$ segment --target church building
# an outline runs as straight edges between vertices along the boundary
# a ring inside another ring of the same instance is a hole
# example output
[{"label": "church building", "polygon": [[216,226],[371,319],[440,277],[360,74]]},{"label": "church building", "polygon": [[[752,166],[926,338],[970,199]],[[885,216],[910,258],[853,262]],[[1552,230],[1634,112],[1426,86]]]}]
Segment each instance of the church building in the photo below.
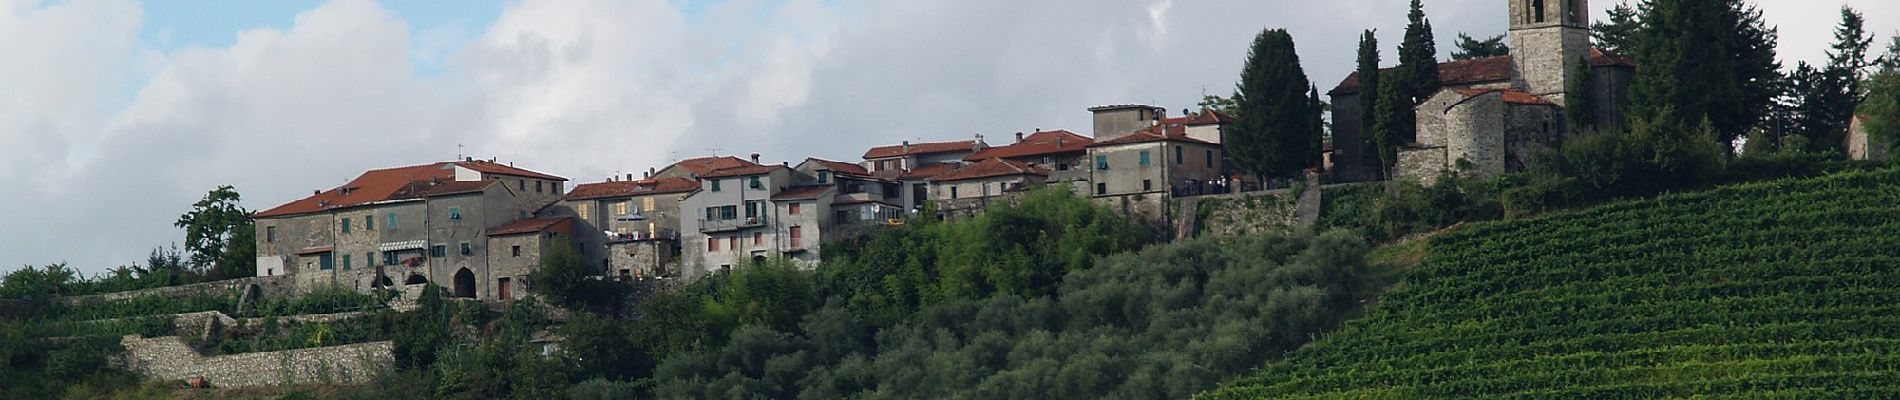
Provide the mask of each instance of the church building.
[{"label": "church building", "polygon": [[[1586,78],[1599,126],[1620,126],[1628,109],[1628,88],[1637,67],[1632,59],[1591,47],[1588,0],[1508,0],[1510,55],[1439,63],[1440,89],[1415,105],[1417,134],[1404,140],[1393,172],[1395,177],[1429,183],[1446,170],[1486,176],[1523,170],[1534,150],[1557,145],[1571,132],[1571,123],[1565,120],[1566,91],[1571,81]],[[1335,172],[1346,177],[1377,177],[1375,156],[1356,144],[1366,141],[1361,129],[1367,110],[1361,110],[1359,96],[1377,94],[1360,92],[1359,77],[1355,72],[1329,92],[1333,106],[1333,135]],[[1589,64],[1588,76],[1578,76],[1574,67],[1580,58]]]}]

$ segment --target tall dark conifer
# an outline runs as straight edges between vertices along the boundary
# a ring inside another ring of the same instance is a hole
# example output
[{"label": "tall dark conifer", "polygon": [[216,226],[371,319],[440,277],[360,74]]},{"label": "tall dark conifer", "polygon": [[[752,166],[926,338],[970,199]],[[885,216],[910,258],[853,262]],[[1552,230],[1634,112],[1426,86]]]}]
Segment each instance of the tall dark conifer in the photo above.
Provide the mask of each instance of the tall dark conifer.
[{"label": "tall dark conifer", "polygon": [[1375,30],[1368,30],[1363,33],[1358,49],[1357,72],[1359,85],[1358,102],[1360,121],[1358,143],[1340,143],[1336,136],[1334,145],[1335,149],[1351,148],[1347,151],[1362,157],[1361,161],[1366,165],[1379,166],[1379,160],[1375,137],[1375,122],[1377,118],[1377,101],[1382,79],[1379,67],[1381,59]]},{"label": "tall dark conifer", "polygon": [[1567,84],[1565,99],[1566,103],[1565,109],[1568,122],[1574,131],[1594,128],[1598,122],[1594,92],[1591,88],[1591,73],[1590,66],[1586,58],[1580,56],[1573,64],[1573,78]]},{"label": "tall dark conifer", "polygon": [[1315,117],[1321,111],[1309,94],[1310,83],[1300,64],[1292,37],[1283,29],[1264,30],[1257,36],[1249,52],[1235,96],[1236,105],[1245,112],[1239,116],[1227,140],[1228,154],[1240,168],[1261,177],[1290,177],[1307,167],[1317,151],[1314,147],[1320,128]]},{"label": "tall dark conifer", "polygon": [[1406,73],[1401,70],[1385,76],[1385,82],[1376,94],[1366,94],[1378,97],[1376,110],[1372,114],[1375,119],[1374,127],[1367,135],[1372,138],[1375,157],[1382,175],[1389,178],[1397,161],[1397,148],[1404,143],[1410,132],[1415,128],[1414,123],[1415,114],[1403,83],[1407,81]]},{"label": "tall dark conifer", "polygon": [[1650,0],[1643,8],[1643,20],[1636,35],[1634,55],[1639,65],[1631,91],[1631,124],[1657,128],[1658,132],[1695,132],[1703,120],[1708,120],[1720,143],[1726,144],[1763,121],[1774,98],[1778,93],[1779,67],[1774,51],[1777,33],[1762,20],[1760,11],[1742,0]]},{"label": "tall dark conifer", "polygon": [[1399,49],[1400,69],[1406,71],[1408,83],[1407,95],[1414,104],[1435,92],[1441,84],[1437,67],[1436,50],[1432,27],[1423,10],[1421,0],[1412,0],[1404,40]]}]

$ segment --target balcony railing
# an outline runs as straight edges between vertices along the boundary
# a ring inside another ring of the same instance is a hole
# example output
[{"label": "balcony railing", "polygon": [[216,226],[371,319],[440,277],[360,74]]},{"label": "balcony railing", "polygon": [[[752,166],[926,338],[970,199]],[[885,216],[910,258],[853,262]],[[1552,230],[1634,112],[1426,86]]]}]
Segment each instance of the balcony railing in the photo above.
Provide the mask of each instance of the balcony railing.
[{"label": "balcony railing", "polygon": [[625,233],[620,233],[608,232],[606,243],[624,243],[653,240],[678,240],[679,237],[678,232],[671,229],[663,229],[657,232],[636,231]]},{"label": "balcony railing", "polygon": [[703,219],[699,220],[700,232],[714,232],[729,231],[766,225],[766,219],[763,215],[756,217],[746,217],[730,219],[717,219],[711,220]]}]

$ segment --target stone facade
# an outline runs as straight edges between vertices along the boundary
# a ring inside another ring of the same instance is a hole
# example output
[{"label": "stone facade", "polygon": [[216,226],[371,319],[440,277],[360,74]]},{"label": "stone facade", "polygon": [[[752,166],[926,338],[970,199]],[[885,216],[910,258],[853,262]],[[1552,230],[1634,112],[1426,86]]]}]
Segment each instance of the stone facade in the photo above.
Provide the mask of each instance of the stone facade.
[{"label": "stone facade", "polygon": [[1848,133],[1844,140],[1843,146],[1845,155],[1852,160],[1883,160],[1887,158],[1891,145],[1891,140],[1874,135],[1867,128],[1866,117],[1857,115],[1851,122]]},{"label": "stone facade", "polygon": [[1151,106],[1139,105],[1113,105],[1094,107],[1089,109],[1093,114],[1093,127],[1092,136],[1098,141],[1104,141],[1116,139],[1130,134],[1153,125],[1157,121],[1166,117],[1166,109]]},{"label": "stone facade", "polygon": [[1093,146],[1089,150],[1089,167],[1091,187],[1086,193],[1096,196],[1118,196],[1143,193],[1157,193],[1167,197],[1173,191],[1197,187],[1209,182],[1220,182],[1223,176],[1224,158],[1222,146],[1183,140],[1159,140],[1147,142]]},{"label": "stone facade", "polygon": [[1510,28],[1509,32],[1512,66],[1511,77],[1513,86],[1534,95],[1543,97],[1559,105],[1565,104],[1564,97],[1574,71],[1573,64],[1588,55],[1590,47],[1589,9],[1587,0],[1510,0],[1509,4]]},{"label": "stone facade", "polygon": [[176,336],[141,338],[136,335],[127,335],[121,339],[126,352],[119,361],[125,369],[136,372],[151,380],[166,381],[180,381],[200,377],[205,378],[213,387],[232,388],[271,386],[287,384],[364,383],[393,364],[393,342],[385,341],[282,351],[238,354],[204,357]]}]

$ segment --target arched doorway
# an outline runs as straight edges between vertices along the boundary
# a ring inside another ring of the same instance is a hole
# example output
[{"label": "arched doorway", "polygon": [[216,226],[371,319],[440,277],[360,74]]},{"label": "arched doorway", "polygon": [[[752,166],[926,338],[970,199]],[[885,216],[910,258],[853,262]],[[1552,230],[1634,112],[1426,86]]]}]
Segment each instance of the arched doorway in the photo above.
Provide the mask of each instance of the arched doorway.
[{"label": "arched doorway", "polygon": [[379,275],[376,279],[376,283],[375,287],[380,288],[389,288],[393,286],[393,280],[386,275]]},{"label": "arched doorway", "polygon": [[453,289],[454,297],[463,298],[475,298],[475,278],[470,270],[466,268],[461,268],[455,274],[453,278]]},{"label": "arched doorway", "polygon": [[424,284],[428,283],[428,280],[420,274],[412,274],[405,279],[404,285],[415,285]]}]

